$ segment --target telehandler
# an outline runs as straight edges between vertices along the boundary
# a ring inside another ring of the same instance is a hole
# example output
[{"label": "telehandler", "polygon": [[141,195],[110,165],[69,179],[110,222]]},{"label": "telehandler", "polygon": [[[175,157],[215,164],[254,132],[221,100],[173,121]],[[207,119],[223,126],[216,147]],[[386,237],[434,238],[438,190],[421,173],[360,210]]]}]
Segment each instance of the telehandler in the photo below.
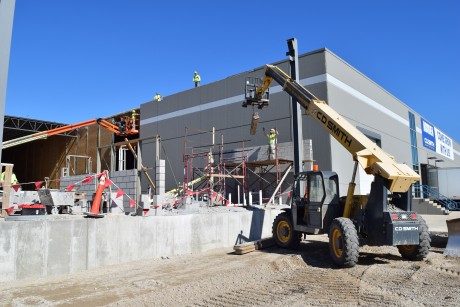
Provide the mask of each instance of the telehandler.
[{"label": "telehandler", "polygon": [[[396,246],[403,258],[411,260],[422,260],[427,256],[431,241],[426,223],[420,215],[412,211],[412,200],[411,185],[420,180],[419,175],[407,165],[397,163],[393,157],[384,151],[336,112],[324,101],[320,100],[276,66],[266,65],[264,78],[260,82],[246,83],[246,95],[243,107],[256,106],[260,108],[268,106],[270,83],[274,80],[305,109],[306,113],[312,117],[325,129],[345,148],[351,153],[355,162],[351,181],[349,185],[346,197],[339,198],[339,177],[334,171],[315,171],[299,172],[294,174],[295,181],[290,207],[277,216],[273,224],[273,237],[277,245],[284,248],[298,248],[303,235],[327,233],[329,237],[330,255],[334,263],[341,267],[353,267],[358,261],[360,245],[381,246],[385,245]],[[355,181],[358,163],[362,166],[366,173],[374,176],[369,195],[354,195]],[[299,192],[298,186],[305,186],[305,190]]]}]

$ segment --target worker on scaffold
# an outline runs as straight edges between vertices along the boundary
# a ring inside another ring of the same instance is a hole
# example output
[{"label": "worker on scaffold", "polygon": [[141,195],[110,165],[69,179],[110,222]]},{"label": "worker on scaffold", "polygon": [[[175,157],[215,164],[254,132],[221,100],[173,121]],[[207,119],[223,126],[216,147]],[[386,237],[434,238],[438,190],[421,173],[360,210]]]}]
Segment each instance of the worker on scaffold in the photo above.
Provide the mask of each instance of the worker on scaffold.
[{"label": "worker on scaffold", "polygon": [[137,114],[135,109],[132,110],[131,118],[132,124],[132,128],[130,129],[135,130],[136,128],[136,118]]},{"label": "worker on scaffold", "polygon": [[275,160],[276,156],[276,150],[277,138],[279,134],[277,130],[274,128],[270,129],[270,133],[266,133],[265,128],[263,128],[263,133],[268,137],[269,143],[268,152],[268,156],[269,160]]}]

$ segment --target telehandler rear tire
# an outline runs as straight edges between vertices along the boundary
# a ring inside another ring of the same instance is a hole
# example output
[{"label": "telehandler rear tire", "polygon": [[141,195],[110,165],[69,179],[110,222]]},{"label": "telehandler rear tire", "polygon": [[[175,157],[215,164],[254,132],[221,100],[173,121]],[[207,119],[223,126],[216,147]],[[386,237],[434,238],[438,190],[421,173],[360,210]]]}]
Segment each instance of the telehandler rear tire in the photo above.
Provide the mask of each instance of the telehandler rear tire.
[{"label": "telehandler rear tire", "polygon": [[294,228],[291,216],[288,212],[283,212],[276,217],[273,223],[272,232],[274,240],[277,246],[284,248],[293,249],[298,249],[300,246],[301,237],[301,233],[294,230]]},{"label": "telehandler rear tire", "polygon": [[358,261],[359,255],[359,238],[355,227],[352,221],[347,218],[341,217],[333,220],[329,231],[329,244],[331,257],[334,263],[341,267],[354,267]]},{"label": "telehandler rear tire", "polygon": [[424,219],[419,217],[420,226],[419,227],[419,245],[397,245],[400,255],[405,259],[413,261],[419,261],[424,259],[428,255],[431,244],[431,239],[428,228]]}]

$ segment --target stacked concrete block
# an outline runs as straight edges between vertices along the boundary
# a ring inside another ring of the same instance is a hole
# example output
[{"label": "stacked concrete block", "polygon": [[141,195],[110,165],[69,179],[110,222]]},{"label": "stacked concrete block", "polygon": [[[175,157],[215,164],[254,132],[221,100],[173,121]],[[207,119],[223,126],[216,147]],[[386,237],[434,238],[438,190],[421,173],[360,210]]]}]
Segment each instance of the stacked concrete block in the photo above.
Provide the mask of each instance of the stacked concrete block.
[{"label": "stacked concrete block", "polygon": [[[136,201],[137,199],[137,192],[136,185],[138,177],[138,173],[137,169],[118,171],[109,173],[109,179],[114,183],[111,187],[110,199],[108,199],[113,213],[114,207],[116,212],[120,211],[123,212],[134,212],[135,208],[130,208],[130,198]],[[65,190],[69,185],[75,184],[73,191],[84,193],[87,200],[91,201],[96,190],[99,182],[95,177],[91,183],[82,183],[74,184],[80,182],[88,176],[89,174],[85,175],[62,177],[60,183],[60,190]],[[115,197],[118,189],[122,189],[125,194],[117,199]]]},{"label": "stacked concrete block", "polygon": [[135,168],[131,170],[128,170],[112,172],[110,174],[110,180],[116,185],[111,188],[116,189],[117,187],[121,189],[128,195],[135,200],[137,193],[136,189],[136,185],[138,177],[138,172]]},{"label": "stacked concrete block", "polygon": [[156,193],[157,195],[161,195],[165,193],[165,160],[156,160],[156,171],[155,176],[156,180],[155,185],[156,183]]},{"label": "stacked concrete block", "polygon": [[[118,206],[120,206],[120,200],[122,203],[123,212],[127,213],[131,212],[135,212],[135,206],[133,209],[130,205],[130,198],[137,202],[137,192],[136,185],[138,177],[138,172],[136,168],[131,170],[118,171],[110,173],[110,179],[114,184],[112,187],[112,191],[116,193],[118,188],[123,190],[126,195],[120,196],[118,202],[119,202]],[[112,213],[114,208],[112,207]],[[111,202],[113,199],[111,197]]]},{"label": "stacked concrete block", "polygon": [[303,165],[303,169],[304,171],[308,171],[313,169],[313,164],[315,164],[313,158],[313,151],[312,140],[310,139],[303,141],[303,160],[305,161]]},{"label": "stacked concrete block", "polygon": [[65,177],[61,177],[60,182],[60,189],[61,191],[65,191],[70,185],[75,185],[73,189],[73,191],[79,192],[80,193],[84,193],[87,199],[91,199],[93,194],[96,190],[98,182],[98,181],[95,177],[92,182],[88,183],[81,183],[82,179],[83,180],[91,174],[87,174],[85,175],[69,176]]}]

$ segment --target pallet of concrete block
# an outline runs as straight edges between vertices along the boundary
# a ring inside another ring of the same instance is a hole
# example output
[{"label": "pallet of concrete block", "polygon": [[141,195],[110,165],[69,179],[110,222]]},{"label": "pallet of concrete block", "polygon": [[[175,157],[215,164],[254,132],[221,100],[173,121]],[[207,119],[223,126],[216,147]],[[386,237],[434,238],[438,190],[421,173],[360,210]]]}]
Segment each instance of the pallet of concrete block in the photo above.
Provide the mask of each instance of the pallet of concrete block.
[{"label": "pallet of concrete block", "polygon": [[46,189],[38,189],[38,194],[41,204],[45,205],[47,210],[47,214],[72,214],[75,200],[75,192],[62,192],[58,190]]},{"label": "pallet of concrete block", "polygon": [[251,252],[255,250],[259,250],[274,246],[275,244],[273,238],[265,238],[267,239],[263,239],[251,242],[235,245],[234,248],[235,254],[240,255],[245,254]]}]

